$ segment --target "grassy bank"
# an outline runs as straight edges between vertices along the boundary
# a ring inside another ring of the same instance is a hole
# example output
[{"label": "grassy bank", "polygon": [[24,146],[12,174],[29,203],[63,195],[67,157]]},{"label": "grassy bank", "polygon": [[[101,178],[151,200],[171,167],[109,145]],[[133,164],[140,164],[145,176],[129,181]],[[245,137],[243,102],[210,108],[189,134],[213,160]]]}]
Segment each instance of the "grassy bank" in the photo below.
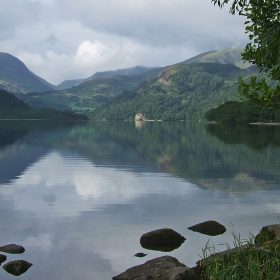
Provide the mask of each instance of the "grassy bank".
[{"label": "grassy bank", "polygon": [[254,245],[254,238],[247,240],[241,240],[240,236],[234,234],[234,244],[233,248],[229,248],[229,245],[227,251],[220,253],[216,253],[215,246],[209,246],[209,242],[203,250],[204,259],[201,263],[202,267],[202,279],[207,280],[280,280],[280,241],[270,241],[261,246]]}]

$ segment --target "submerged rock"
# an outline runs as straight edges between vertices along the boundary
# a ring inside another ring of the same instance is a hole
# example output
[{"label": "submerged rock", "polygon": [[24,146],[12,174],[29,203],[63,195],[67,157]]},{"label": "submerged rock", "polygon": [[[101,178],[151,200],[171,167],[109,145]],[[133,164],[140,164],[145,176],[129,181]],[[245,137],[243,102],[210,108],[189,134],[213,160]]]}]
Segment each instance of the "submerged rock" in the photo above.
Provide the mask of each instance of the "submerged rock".
[{"label": "submerged rock", "polygon": [[1,254],[0,255],[0,265],[4,262],[6,261],[7,257],[5,255]]},{"label": "submerged rock", "polygon": [[274,225],[270,225],[263,227],[259,233],[255,238],[255,244],[257,244],[259,245],[264,243],[268,241],[273,241],[280,240],[280,224],[276,224]]},{"label": "submerged rock", "polygon": [[14,260],[16,261],[12,261],[4,265],[3,268],[5,271],[15,276],[19,276],[26,272],[32,265],[32,264],[26,261],[22,260]]},{"label": "submerged rock", "polygon": [[25,250],[24,247],[20,246],[21,245],[11,244],[7,244],[9,245],[2,246],[0,247],[0,251],[3,252],[13,254],[21,254],[26,251]]},{"label": "submerged rock", "polygon": [[180,247],[182,243],[187,239],[175,231],[171,229],[165,228],[167,229],[161,229],[149,232],[144,234],[140,239],[140,243],[142,247],[146,249],[160,251],[165,252],[169,252],[174,250]]},{"label": "submerged rock", "polygon": [[142,258],[148,255],[144,253],[138,253],[133,256],[137,257]]},{"label": "submerged rock", "polygon": [[141,280],[196,280],[198,279],[194,271],[178,261],[178,260],[172,257],[168,256],[157,258],[149,261],[144,264],[137,266],[133,267],[129,269],[123,273],[117,276],[113,277],[113,280],[136,280],[134,279]]},{"label": "submerged rock", "polygon": [[190,227],[188,229],[193,231],[195,232],[199,232],[199,233],[211,236],[215,236],[223,234],[225,231],[226,233],[226,228],[221,224],[215,221],[205,221],[207,222],[200,223]]}]

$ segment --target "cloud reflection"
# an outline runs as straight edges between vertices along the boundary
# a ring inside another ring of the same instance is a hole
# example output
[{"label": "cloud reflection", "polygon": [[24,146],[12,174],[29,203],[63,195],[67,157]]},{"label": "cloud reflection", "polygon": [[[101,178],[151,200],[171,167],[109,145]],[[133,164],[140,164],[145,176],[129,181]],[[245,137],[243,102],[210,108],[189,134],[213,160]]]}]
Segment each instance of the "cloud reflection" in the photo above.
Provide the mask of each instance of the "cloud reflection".
[{"label": "cloud reflection", "polygon": [[119,170],[113,167],[105,167],[95,166],[91,161],[74,156],[72,158],[66,157],[57,152],[52,152],[30,167],[16,180],[14,184],[7,192],[13,195],[16,210],[43,212],[47,209],[49,214],[73,216],[77,215],[82,211],[91,211],[111,205],[128,203],[140,197],[147,196],[154,193],[159,194],[177,195],[190,193],[197,187],[187,182],[181,181],[163,174],[160,175],[151,173],[139,175],[133,172],[129,172],[125,170]]}]

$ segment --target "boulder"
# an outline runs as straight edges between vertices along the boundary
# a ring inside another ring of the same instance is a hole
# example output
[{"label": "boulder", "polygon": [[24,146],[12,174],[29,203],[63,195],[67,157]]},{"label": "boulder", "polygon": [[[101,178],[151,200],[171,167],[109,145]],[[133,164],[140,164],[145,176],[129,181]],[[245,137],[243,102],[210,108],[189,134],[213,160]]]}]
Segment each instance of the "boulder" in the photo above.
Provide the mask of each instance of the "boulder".
[{"label": "boulder", "polygon": [[133,256],[137,257],[142,258],[148,255],[144,253],[138,253]]},{"label": "boulder", "polygon": [[268,241],[273,241],[280,240],[280,224],[273,224],[275,225],[270,225],[263,227],[259,233],[255,238],[255,244],[261,245]]},{"label": "boulder", "polygon": [[129,269],[123,273],[117,276],[113,277],[113,280],[136,280],[134,279],[141,280],[197,280],[198,278],[194,271],[178,261],[178,260],[172,257],[168,256],[157,258],[149,261],[141,265],[133,267]]},{"label": "boulder", "polygon": [[26,272],[32,265],[32,264],[26,261],[22,260],[14,260],[16,261],[12,261],[4,265],[3,268],[5,271],[15,276],[19,276]]},{"label": "boulder", "polygon": [[7,257],[5,255],[1,254],[0,255],[0,265],[4,262],[6,261]]},{"label": "boulder", "polygon": [[226,233],[226,228],[221,224],[215,221],[205,221],[207,222],[200,223],[190,227],[188,229],[193,231],[195,232],[199,232],[199,233],[211,236],[215,236],[223,234],[225,231]]},{"label": "boulder", "polygon": [[25,248],[19,245],[15,244],[7,244],[9,245],[2,246],[0,247],[0,251],[3,252],[13,254],[23,254],[21,253],[25,252]]},{"label": "boulder", "polygon": [[175,231],[171,229],[166,228],[164,229],[160,229],[146,233],[140,238],[140,243],[142,247],[146,249],[160,251],[165,252],[169,252],[174,250],[180,247],[182,243],[186,240],[185,237],[184,237]]}]

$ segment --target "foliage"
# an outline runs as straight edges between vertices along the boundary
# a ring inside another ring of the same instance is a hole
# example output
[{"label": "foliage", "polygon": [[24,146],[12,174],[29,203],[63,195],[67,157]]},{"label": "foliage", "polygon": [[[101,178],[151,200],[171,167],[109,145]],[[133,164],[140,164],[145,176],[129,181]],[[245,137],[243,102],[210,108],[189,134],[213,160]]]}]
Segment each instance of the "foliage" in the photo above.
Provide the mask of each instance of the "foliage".
[{"label": "foliage", "polygon": [[243,123],[264,122],[280,122],[280,109],[267,108],[257,104],[250,102],[246,102],[228,101],[214,109],[210,109],[206,114],[206,118],[210,121],[225,123]]},{"label": "foliage", "polygon": [[251,75],[252,69],[240,69],[231,64],[202,63],[196,63],[192,64],[180,64],[164,68],[160,76],[142,85],[137,91],[131,92],[127,92],[112,100],[111,103],[95,111],[92,117],[96,119],[119,120],[133,120],[136,113],[141,112],[149,119],[166,120],[196,120],[203,119],[206,112],[210,109],[229,100],[239,100],[237,93],[237,81],[239,76],[246,78]]},{"label": "foliage", "polygon": [[[143,72],[135,75],[114,75],[110,72],[104,72],[98,73],[97,77],[88,80],[76,86],[66,90],[57,91],[45,93],[34,93],[24,97],[25,101],[32,106],[41,107],[49,107],[57,109],[66,109],[89,115],[97,108],[108,103],[115,97],[126,91],[130,91],[136,89],[141,83],[154,77],[158,74],[159,70],[157,69],[153,69],[149,71],[147,68],[147,72]],[[116,73],[120,73],[117,70]]]},{"label": "foliage", "polygon": [[68,112],[64,112],[52,109],[33,109],[22,101],[18,99],[14,96],[6,91],[0,90],[0,119],[37,119],[60,120],[82,120],[86,119],[84,115],[79,115],[69,111]]},{"label": "foliage", "polygon": [[[265,280],[272,280],[279,279],[280,255],[280,243],[276,242],[275,246],[267,246],[263,249],[257,249],[253,243],[253,238],[246,240],[241,240],[239,235],[234,234],[234,252],[232,251],[227,254],[221,255],[217,254],[210,258],[212,258],[204,267],[202,279],[205,280],[254,280],[258,279]],[[209,254],[216,253],[214,246],[210,247],[208,243],[204,249],[204,253]]]},{"label": "foliage", "polygon": [[[267,74],[269,79],[257,79],[256,77],[252,77],[250,82],[246,82],[242,81],[240,84],[240,92],[249,99],[260,104],[270,107],[280,107],[280,34],[280,0],[232,0],[212,0],[213,3],[218,5],[221,7],[231,2],[231,6],[230,10],[232,14],[238,13],[241,15],[246,17],[245,29],[250,41],[247,45],[242,55],[245,60],[257,65],[259,69]],[[274,81],[272,85],[270,80]]]}]

